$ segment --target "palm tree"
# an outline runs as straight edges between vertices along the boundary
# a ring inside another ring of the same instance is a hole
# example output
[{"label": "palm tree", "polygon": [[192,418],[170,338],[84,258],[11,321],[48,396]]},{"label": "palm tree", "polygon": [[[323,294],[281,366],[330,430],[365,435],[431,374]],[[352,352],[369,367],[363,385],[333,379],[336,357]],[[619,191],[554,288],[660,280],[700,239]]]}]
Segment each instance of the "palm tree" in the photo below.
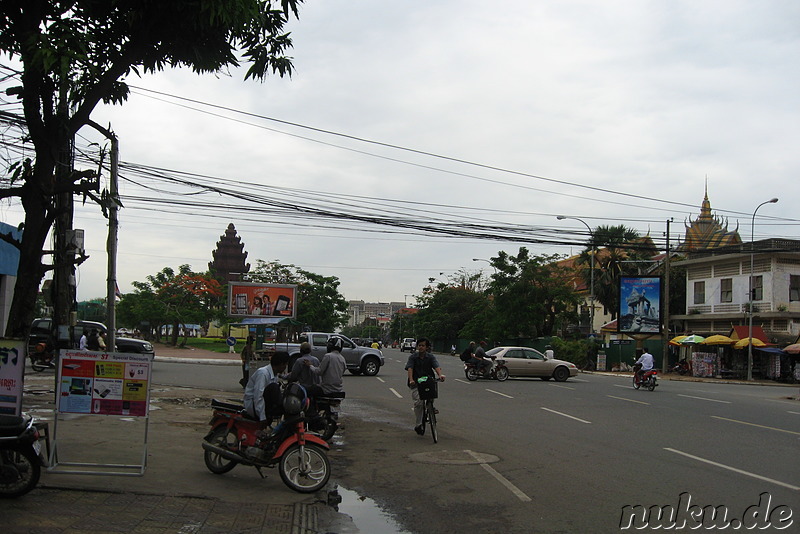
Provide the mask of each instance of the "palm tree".
[{"label": "palm tree", "polygon": [[[581,252],[576,264],[589,265],[592,260],[592,250],[596,251],[594,256],[595,298],[600,303],[610,312],[612,319],[616,319],[619,306],[619,278],[623,275],[638,274],[639,268],[643,263],[637,265],[637,261],[646,261],[658,252],[649,236],[642,237],[636,230],[620,225],[615,226],[599,226],[593,231],[585,250]],[[590,274],[590,269],[584,269],[582,274],[588,286]]]}]

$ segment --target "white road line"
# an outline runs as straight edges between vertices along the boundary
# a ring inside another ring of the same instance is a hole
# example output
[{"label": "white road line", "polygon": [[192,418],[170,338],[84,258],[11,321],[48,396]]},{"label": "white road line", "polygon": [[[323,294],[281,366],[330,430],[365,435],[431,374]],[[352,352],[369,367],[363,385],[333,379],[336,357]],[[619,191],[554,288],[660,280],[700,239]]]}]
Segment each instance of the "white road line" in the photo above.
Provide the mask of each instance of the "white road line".
[{"label": "white road line", "polygon": [[794,490],[800,490],[800,487],[796,486],[763,476],[736,468],[696,456],[685,452],[670,448],[665,448],[665,450],[702,462],[718,467],[761,480]]},{"label": "white road line", "polygon": [[732,402],[722,400],[707,398],[695,396],[680,394],[678,394],[678,396],[695,399],[708,401],[712,402],[725,403],[729,404]]},{"label": "white road line", "polygon": [[800,415],[800,412],[788,411],[788,413],[798,415]]},{"label": "white road line", "polygon": [[542,407],[540,408],[544,410],[558,415],[559,415],[587,424],[591,424],[591,422],[566,414],[548,408]]},{"label": "white road line", "polygon": [[377,378],[377,380],[381,381],[379,382],[385,383],[385,381],[381,378],[376,376],[375,378]]},{"label": "white road line", "polygon": [[610,395],[607,395],[608,397],[620,400],[646,405],[650,405],[650,403],[626,398],[618,397]]},{"label": "white road line", "polygon": [[751,426],[787,433],[800,436],[800,432],[798,432],[762,425],[723,417],[715,416],[710,416],[713,418],[746,425]]},{"label": "white road line", "polygon": [[487,388],[486,391],[505,397],[511,399],[515,398],[514,397],[497,391],[496,391]]},{"label": "white road line", "polygon": [[480,456],[476,455],[473,451],[465,450],[465,452],[472,456],[479,464],[483,468],[508,489],[523,502],[530,502],[532,499],[507,479],[500,474],[489,465],[481,460]]},{"label": "white road line", "polygon": [[455,378],[457,379],[453,379],[454,381],[466,384],[471,384],[471,382],[463,379]]},{"label": "white road line", "polygon": [[393,388],[389,388],[390,391],[398,398],[404,398]]},{"label": "white road line", "polygon": [[563,385],[557,384],[552,384],[548,384],[553,387],[557,387],[571,390],[575,390],[575,388]]},{"label": "white road line", "polygon": [[614,387],[618,387],[623,388],[630,389],[633,387],[630,385],[624,385],[618,384],[614,384],[613,383]]}]

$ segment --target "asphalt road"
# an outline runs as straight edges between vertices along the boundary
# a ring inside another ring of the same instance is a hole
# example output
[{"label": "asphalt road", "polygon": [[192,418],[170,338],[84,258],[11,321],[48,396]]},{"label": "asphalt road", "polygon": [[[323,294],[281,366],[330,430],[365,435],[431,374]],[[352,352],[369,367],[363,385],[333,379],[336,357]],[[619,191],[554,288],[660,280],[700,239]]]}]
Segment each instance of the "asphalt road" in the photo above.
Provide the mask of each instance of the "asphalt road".
[{"label": "asphalt road", "polygon": [[[625,506],[664,507],[724,507],[728,515],[714,519],[718,527],[734,520],[762,521],[756,525],[788,526],[791,532],[800,522],[800,405],[795,388],[662,380],[655,392],[632,389],[629,377],[584,373],[563,383],[533,379],[467,382],[457,357],[439,356],[448,381],[439,386],[439,444],[413,433],[411,402],[403,366],[409,354],[386,348],[386,363],[377,377],[346,376],[347,400],[343,403],[344,447],[337,464],[336,480],[383,504],[407,530],[414,532],[453,531],[454,524],[464,531],[505,532],[619,532]],[[158,363],[154,366],[153,383],[224,389],[238,396],[239,367]],[[710,510],[696,510],[698,520],[712,521]],[[691,517],[685,512],[675,516],[679,520]],[[647,528],[658,526],[651,516]],[[480,463],[470,451],[487,460]]]}]

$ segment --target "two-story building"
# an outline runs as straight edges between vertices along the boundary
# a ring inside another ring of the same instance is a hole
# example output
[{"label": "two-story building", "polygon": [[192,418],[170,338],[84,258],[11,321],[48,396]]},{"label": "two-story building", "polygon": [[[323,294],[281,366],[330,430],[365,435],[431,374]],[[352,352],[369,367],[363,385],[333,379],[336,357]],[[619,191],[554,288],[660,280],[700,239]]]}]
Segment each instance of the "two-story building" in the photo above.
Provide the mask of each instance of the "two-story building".
[{"label": "two-story building", "polygon": [[794,342],[800,334],[800,240],[780,239],[767,239],[750,243],[742,243],[693,252],[680,265],[686,267],[686,314],[672,316],[672,322],[681,322],[684,331],[704,335],[729,333],[733,326],[749,325],[751,258],[753,266],[752,279],[753,324],[761,327],[771,343],[782,344]]}]

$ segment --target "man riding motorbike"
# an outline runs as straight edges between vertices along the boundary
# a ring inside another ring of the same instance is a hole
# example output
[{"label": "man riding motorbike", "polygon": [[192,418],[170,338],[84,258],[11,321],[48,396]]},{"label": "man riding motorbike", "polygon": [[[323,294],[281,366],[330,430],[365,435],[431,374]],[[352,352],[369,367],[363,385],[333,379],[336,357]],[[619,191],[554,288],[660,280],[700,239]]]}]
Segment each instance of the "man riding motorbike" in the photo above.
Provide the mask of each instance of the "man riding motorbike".
[{"label": "man riding motorbike", "polygon": [[636,372],[640,381],[646,372],[654,368],[654,359],[652,355],[648,351],[647,347],[643,347],[643,352],[633,366],[639,366]]}]

